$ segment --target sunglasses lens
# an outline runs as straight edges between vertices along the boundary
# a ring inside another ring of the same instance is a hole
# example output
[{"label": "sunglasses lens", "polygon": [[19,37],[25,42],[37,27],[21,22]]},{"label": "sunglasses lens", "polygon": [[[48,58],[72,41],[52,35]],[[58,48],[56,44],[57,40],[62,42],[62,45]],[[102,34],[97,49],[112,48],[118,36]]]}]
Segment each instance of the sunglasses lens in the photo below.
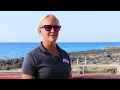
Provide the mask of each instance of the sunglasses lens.
[{"label": "sunglasses lens", "polygon": [[45,28],[47,32],[48,31],[51,31],[52,27],[51,26],[47,26],[47,24]]},{"label": "sunglasses lens", "polygon": [[60,26],[55,26],[54,29],[56,31],[60,31]]}]

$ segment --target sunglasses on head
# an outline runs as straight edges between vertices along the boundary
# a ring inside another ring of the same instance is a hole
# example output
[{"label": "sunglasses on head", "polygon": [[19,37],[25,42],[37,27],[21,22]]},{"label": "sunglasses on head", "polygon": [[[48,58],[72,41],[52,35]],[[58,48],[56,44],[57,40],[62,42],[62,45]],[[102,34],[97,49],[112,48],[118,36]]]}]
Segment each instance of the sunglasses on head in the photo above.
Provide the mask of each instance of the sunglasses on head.
[{"label": "sunglasses on head", "polygon": [[57,32],[60,31],[61,26],[59,25],[52,26],[50,25],[45,25],[39,28],[45,28],[46,31],[51,31],[52,27],[54,30],[55,31]]}]

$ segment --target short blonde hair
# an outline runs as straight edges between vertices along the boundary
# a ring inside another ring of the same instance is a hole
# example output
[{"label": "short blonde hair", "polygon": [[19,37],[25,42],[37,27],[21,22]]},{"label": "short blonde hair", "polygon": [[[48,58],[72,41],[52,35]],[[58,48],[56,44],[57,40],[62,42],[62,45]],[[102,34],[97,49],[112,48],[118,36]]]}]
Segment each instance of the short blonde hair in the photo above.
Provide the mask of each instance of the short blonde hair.
[{"label": "short blonde hair", "polygon": [[38,28],[42,26],[42,22],[48,17],[52,17],[56,19],[58,22],[60,24],[58,19],[52,14],[48,14],[44,16],[40,19],[38,26]]}]

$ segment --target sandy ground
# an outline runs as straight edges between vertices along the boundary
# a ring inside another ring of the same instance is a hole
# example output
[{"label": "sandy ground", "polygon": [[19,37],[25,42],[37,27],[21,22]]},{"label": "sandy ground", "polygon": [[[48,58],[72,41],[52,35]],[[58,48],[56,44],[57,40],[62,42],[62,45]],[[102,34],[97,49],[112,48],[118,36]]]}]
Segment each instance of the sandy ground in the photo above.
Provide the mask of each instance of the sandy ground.
[{"label": "sandy ground", "polygon": [[14,70],[0,70],[0,72],[21,72],[21,69],[16,69]]},{"label": "sandy ground", "polygon": [[21,69],[15,69],[11,70],[0,70],[0,74],[2,72],[21,72]]}]

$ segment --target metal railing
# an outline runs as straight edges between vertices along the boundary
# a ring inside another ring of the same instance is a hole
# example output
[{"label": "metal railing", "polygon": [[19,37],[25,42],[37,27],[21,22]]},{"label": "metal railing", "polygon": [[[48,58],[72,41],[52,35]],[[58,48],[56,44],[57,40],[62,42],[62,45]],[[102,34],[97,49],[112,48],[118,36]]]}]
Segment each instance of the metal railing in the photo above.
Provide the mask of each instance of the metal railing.
[{"label": "metal railing", "polygon": [[80,65],[78,60],[77,58],[77,62],[76,65],[72,65],[72,73],[86,74],[90,73],[88,74],[93,73],[98,73],[101,74],[99,73],[106,74],[120,74],[120,65],[115,65],[113,64],[109,65],[103,64],[95,65],[97,64],[92,65],[94,64],[90,65],[91,64],[87,65],[87,62],[86,57],[84,62],[82,62],[82,65]]}]

